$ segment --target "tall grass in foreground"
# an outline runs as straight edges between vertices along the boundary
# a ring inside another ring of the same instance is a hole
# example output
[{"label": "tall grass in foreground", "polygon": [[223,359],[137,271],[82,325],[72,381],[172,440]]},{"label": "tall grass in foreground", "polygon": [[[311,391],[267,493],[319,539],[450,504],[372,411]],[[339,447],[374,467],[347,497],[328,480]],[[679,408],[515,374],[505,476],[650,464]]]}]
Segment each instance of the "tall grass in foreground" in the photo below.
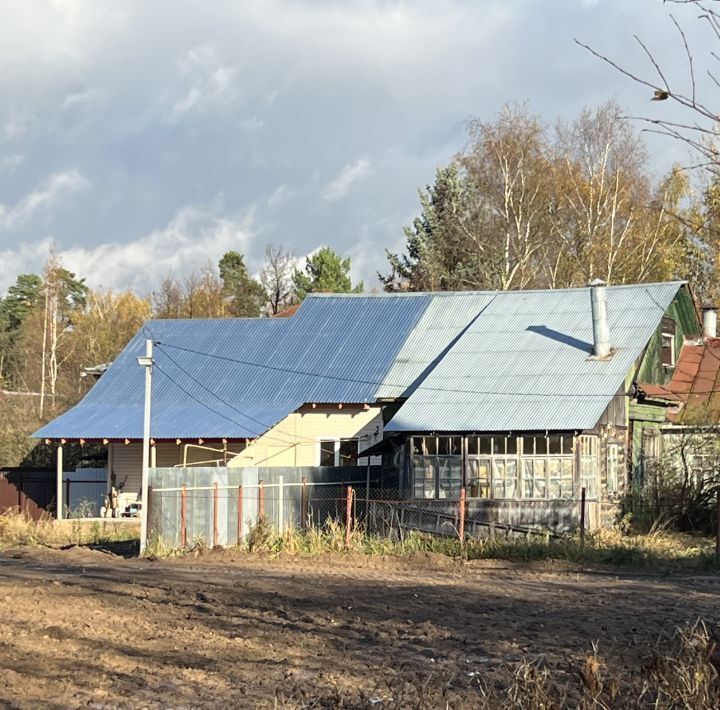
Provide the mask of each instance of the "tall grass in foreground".
[{"label": "tall grass in foreground", "polygon": [[[262,517],[250,530],[241,549],[254,553],[302,555],[321,555],[346,552],[367,555],[405,556],[420,553],[431,553],[464,560],[489,559],[528,563],[540,561],[557,560],[578,564],[603,564],[641,568],[674,567],[699,570],[711,570],[715,568],[713,540],[707,538],[663,531],[645,535],[627,535],[617,531],[603,531],[587,535],[584,542],[577,537],[557,539],[539,535],[469,539],[463,544],[456,538],[436,536],[413,531],[396,537],[385,537],[369,534],[359,527],[352,530],[347,547],[345,525],[331,520],[321,527],[313,526],[306,530],[289,528],[282,532],[275,531]],[[160,557],[183,554],[160,541],[151,541],[148,553]],[[205,548],[203,540],[196,540],[191,549]]]},{"label": "tall grass in foreground", "polygon": [[54,518],[44,515],[37,521],[16,511],[8,511],[0,515],[0,549],[18,546],[46,546],[53,547],[67,545],[99,544],[134,540],[138,538],[138,530],[132,525],[118,524],[111,520],[86,522],[78,518],[59,523]]}]

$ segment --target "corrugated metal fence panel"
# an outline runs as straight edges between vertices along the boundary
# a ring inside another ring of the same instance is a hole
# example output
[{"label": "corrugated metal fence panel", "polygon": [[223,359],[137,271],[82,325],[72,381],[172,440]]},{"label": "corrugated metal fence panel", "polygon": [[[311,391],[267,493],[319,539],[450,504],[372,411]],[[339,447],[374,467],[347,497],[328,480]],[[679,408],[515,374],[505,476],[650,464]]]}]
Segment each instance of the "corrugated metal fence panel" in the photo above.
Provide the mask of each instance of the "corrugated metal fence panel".
[{"label": "corrugated metal fence panel", "polygon": [[[302,495],[301,481],[305,478],[307,485],[309,512],[316,524],[323,524],[328,516],[342,518],[345,508],[343,483],[352,483],[359,488],[367,481],[368,467],[246,468],[189,467],[185,468],[158,468],[150,470],[150,484],[152,488],[149,521],[149,540],[161,539],[165,545],[175,548],[182,545],[182,485],[186,485],[186,535],[188,546],[200,544],[213,545],[215,536],[219,545],[235,545],[238,540],[238,517],[242,518],[242,539],[246,536],[257,520],[259,507],[259,481],[263,482],[265,515],[273,528],[280,530],[301,525]],[[242,516],[238,515],[238,491],[242,483]],[[371,467],[370,472],[372,482],[379,476],[380,467]],[[215,512],[215,483],[217,483],[217,516]],[[316,486],[312,484],[334,484],[338,486]]]}]

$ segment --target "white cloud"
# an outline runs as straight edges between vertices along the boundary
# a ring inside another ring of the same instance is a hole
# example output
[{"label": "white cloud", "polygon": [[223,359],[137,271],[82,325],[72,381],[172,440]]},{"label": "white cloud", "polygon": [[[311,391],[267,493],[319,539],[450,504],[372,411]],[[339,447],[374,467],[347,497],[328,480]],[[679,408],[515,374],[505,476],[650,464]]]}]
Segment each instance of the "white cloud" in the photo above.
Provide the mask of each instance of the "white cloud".
[{"label": "white cloud", "polygon": [[65,96],[60,107],[61,110],[66,110],[76,106],[87,106],[97,104],[101,104],[105,102],[107,98],[106,94],[102,89],[96,88],[91,89],[87,89],[83,91],[70,93]]},{"label": "white cloud", "polygon": [[94,287],[116,288],[132,288],[141,293],[146,293],[158,284],[170,272],[181,275],[196,271],[205,266],[209,261],[216,263],[222,254],[231,249],[244,251],[251,237],[252,212],[240,219],[216,214],[210,209],[194,206],[187,206],[180,209],[167,225],[133,241],[122,244],[109,243],[87,248],[77,247],[59,250],[59,255],[66,266],[77,273],[86,276],[89,284]]},{"label": "white cloud", "polygon": [[267,201],[267,207],[275,207],[293,198],[295,193],[288,189],[287,184],[280,184],[275,189]]},{"label": "white cloud", "polygon": [[41,186],[24,197],[12,207],[0,204],[0,230],[9,230],[18,228],[24,225],[39,212],[52,208],[64,196],[89,187],[89,181],[79,172],[75,170],[50,175]]},{"label": "white cloud", "polygon": [[176,100],[172,107],[172,117],[178,119],[194,111],[209,109],[213,105],[231,100],[234,93],[233,84],[236,69],[221,62],[212,47],[201,46],[191,49],[180,62],[181,72],[185,86],[189,85],[182,97]]},{"label": "white cloud", "polygon": [[341,199],[347,195],[352,185],[358,181],[371,175],[372,169],[370,161],[364,157],[352,163],[345,165],[339,173],[325,188],[323,192],[323,199],[327,201],[336,201]]},{"label": "white cloud", "polygon": [[3,157],[0,161],[0,171],[12,173],[25,162],[25,156],[21,154],[15,154]]},{"label": "white cloud", "polygon": [[141,294],[148,294],[169,273],[184,275],[200,269],[210,261],[215,265],[223,253],[231,249],[245,251],[252,235],[252,209],[244,217],[236,218],[216,214],[212,208],[187,206],[180,209],[166,226],[126,243],[106,243],[91,247],[76,247],[64,248],[50,237],[22,244],[17,248],[0,251],[0,262],[5,266],[0,272],[0,295],[14,282],[16,273],[38,272],[53,249],[66,268],[86,278],[88,284],[93,288],[132,289]]}]

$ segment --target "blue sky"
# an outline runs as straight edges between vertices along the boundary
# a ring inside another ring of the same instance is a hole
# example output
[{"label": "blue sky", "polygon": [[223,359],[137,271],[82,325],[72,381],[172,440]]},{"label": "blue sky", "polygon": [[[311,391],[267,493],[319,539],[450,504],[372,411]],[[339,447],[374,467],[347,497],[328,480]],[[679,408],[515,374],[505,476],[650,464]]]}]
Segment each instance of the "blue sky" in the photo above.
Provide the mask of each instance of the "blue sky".
[{"label": "blue sky", "polygon": [[[431,181],[436,168],[464,145],[462,121],[472,114],[489,119],[506,101],[523,100],[550,119],[574,116],[583,107],[615,98],[632,113],[670,115],[668,104],[650,104],[648,93],[573,44],[574,36],[648,75],[647,64],[631,35],[636,31],[676,73],[685,71],[681,46],[668,15],[672,8],[698,47],[709,46],[710,37],[697,26],[695,11],[654,0],[242,0],[126,0],[0,1],[0,294],[23,271],[39,271],[53,244],[66,265],[87,278],[89,285],[148,293],[171,271],[181,275],[216,261],[228,248],[246,252],[252,269],[259,269],[267,242],[283,244],[303,256],[324,243],[352,257],[354,276],[376,288],[375,271],[384,268],[384,248],[402,248],[402,227],[417,213],[417,188]],[[687,156],[676,143],[650,143],[653,166],[660,172]]]}]

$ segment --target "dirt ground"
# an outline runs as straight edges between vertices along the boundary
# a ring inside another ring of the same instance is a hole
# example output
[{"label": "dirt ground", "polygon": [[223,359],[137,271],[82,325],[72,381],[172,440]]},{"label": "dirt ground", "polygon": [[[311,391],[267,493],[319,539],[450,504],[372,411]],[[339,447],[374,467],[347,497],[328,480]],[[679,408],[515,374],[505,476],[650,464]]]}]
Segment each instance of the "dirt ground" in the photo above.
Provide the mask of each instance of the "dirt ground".
[{"label": "dirt ground", "polygon": [[524,657],[570,677],[596,640],[609,667],[630,672],[639,667],[658,635],[699,617],[720,624],[720,577],[664,576],[600,570],[581,572],[555,566],[525,567],[502,562],[457,563],[442,557],[424,555],[404,560],[353,557],[264,559],[227,551],[178,560],[154,561],[131,559],[96,550],[73,548],[62,551],[31,549],[7,551],[0,556],[0,707],[48,708],[363,707],[472,707],[477,701],[477,679]]}]

